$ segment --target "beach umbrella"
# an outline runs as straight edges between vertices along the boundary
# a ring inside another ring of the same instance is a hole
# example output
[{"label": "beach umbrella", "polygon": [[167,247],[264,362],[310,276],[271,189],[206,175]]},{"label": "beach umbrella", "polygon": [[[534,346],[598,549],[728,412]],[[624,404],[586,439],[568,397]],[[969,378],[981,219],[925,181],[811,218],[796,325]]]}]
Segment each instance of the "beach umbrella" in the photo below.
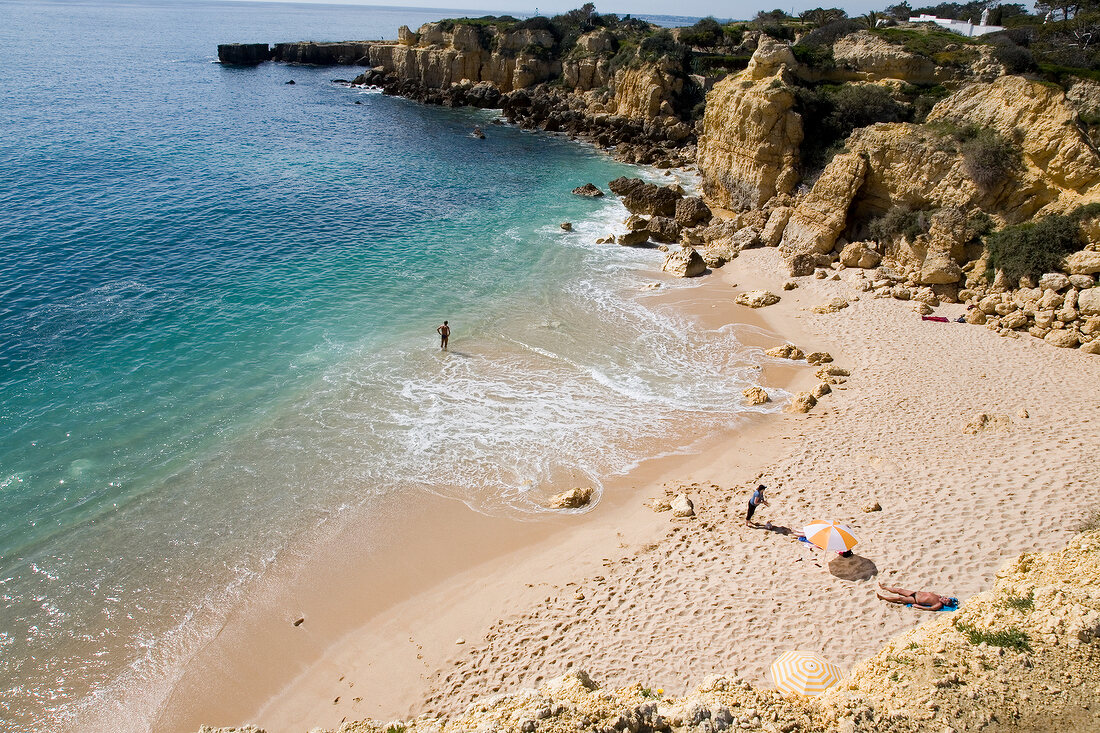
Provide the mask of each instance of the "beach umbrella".
[{"label": "beach umbrella", "polygon": [[809,542],[822,549],[839,552],[850,551],[858,542],[852,532],[851,528],[846,525],[835,522],[822,520],[815,520],[803,528],[803,534]]},{"label": "beach umbrella", "polygon": [[784,694],[793,695],[813,696],[820,694],[839,681],[842,676],[841,668],[827,660],[816,652],[795,650],[785,652],[776,659],[771,666],[772,677],[777,688]]}]

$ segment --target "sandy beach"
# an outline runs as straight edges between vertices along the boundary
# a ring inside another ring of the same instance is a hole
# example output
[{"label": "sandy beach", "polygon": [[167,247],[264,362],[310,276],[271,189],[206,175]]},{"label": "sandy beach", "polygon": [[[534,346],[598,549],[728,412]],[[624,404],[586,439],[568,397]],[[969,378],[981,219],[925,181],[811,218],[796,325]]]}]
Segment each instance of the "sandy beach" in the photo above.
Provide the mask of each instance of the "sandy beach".
[{"label": "sandy beach", "polygon": [[[742,339],[763,349],[790,341],[807,350],[825,349],[852,374],[808,414],[764,415],[738,432],[706,442],[697,455],[652,461],[609,489],[593,510],[523,527],[506,539],[484,529],[466,561],[484,560],[394,591],[394,604],[370,614],[323,651],[300,649],[287,683],[265,689],[257,677],[223,695],[199,696],[167,708],[157,729],[193,730],[195,721],[224,725],[251,722],[271,731],[297,731],[367,717],[390,719],[458,711],[479,696],[529,687],[572,669],[584,669],[604,687],[637,683],[681,694],[714,673],[733,674],[766,687],[768,665],[784,648],[816,649],[844,667],[875,652],[888,638],[927,619],[921,612],[880,602],[874,596],[877,582],[937,590],[964,598],[988,588],[999,565],[1022,552],[1060,547],[1100,499],[1100,489],[1089,479],[1099,442],[1100,360],[1083,352],[1059,350],[1027,337],[1009,340],[979,326],[921,321],[911,304],[859,292],[862,270],[843,270],[837,280],[798,279],[799,287],[787,293],[776,249],[750,250],[695,288],[666,296],[710,323],[745,322]],[[784,534],[818,517],[850,523],[861,541],[852,559],[809,548]],[[806,362],[782,362],[761,381],[803,390],[817,381]],[[679,519],[650,510],[646,501],[680,493],[692,498],[697,516]],[[778,531],[745,527],[744,510],[751,488],[761,481],[770,487],[769,502],[755,517]],[[756,311],[732,304],[735,293],[758,287],[783,294],[780,304]],[[447,556],[454,529],[427,538],[419,550]],[[853,302],[838,313],[814,314],[811,308],[838,295]],[[314,618],[343,599],[324,595],[314,600]],[[982,413],[999,417],[975,432],[965,426]],[[956,317],[966,306],[946,304],[936,313]]]}]

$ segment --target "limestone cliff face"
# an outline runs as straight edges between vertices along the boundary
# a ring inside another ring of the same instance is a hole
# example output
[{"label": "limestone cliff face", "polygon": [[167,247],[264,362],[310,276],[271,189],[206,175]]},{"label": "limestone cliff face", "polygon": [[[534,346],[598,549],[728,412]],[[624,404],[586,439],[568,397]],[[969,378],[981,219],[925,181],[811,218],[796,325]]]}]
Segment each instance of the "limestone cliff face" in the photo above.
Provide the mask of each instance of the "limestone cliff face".
[{"label": "limestone cliff face", "polygon": [[775,196],[791,193],[798,181],[797,167],[799,146],[803,138],[802,119],[794,110],[795,96],[783,77],[795,62],[790,48],[764,36],[746,69],[719,82],[708,94],[702,134],[697,155],[697,163],[704,180],[703,189],[709,201],[721,207],[741,210],[761,206]]},{"label": "limestone cliff face", "polygon": [[1047,203],[1058,200],[1058,209],[1073,208],[1084,198],[1095,201],[1100,183],[1100,159],[1094,146],[1077,125],[1077,112],[1067,104],[1066,95],[1061,89],[1017,76],[1004,76],[991,83],[977,83],[966,86],[937,104],[929,115],[929,122],[939,120],[958,121],[990,127],[1010,139],[1019,138],[1024,161],[1027,166],[1026,184],[1033,189],[1032,196]]},{"label": "limestone cliff face", "polygon": [[[1076,123],[1076,114],[1065,102],[1065,95],[1059,90],[1019,77],[1004,77],[992,83],[975,83],[965,86],[936,105],[928,120],[986,127],[1019,144],[1024,169],[1010,173],[988,186],[979,186],[970,175],[964,154],[941,126],[900,123],[876,125],[857,130],[846,140],[847,153],[836,156],[792,214],[783,237],[783,247],[791,254],[830,251],[839,237],[854,226],[899,205],[915,211],[944,209],[983,210],[1008,223],[1026,220],[1036,215],[1066,211],[1086,202],[1100,200],[1100,156]],[[902,242],[896,253],[899,263],[920,270],[926,255],[944,260],[944,249],[957,249],[959,234],[939,239],[930,231],[931,243]]]},{"label": "limestone cliff face", "polygon": [[369,52],[370,65],[406,81],[412,81],[429,88],[441,89],[466,80],[475,82],[490,82],[504,93],[552,79],[560,73],[560,64],[551,60],[549,51],[555,43],[552,35],[545,31],[522,30],[516,31],[487,31],[475,26],[459,24],[452,27],[439,23],[427,23],[414,33],[405,28],[400,31],[398,43],[372,43]]},{"label": "limestone cliff face", "polygon": [[659,116],[674,116],[673,97],[683,89],[683,80],[667,70],[651,63],[637,68],[629,68],[618,71],[614,78],[614,95],[615,113],[633,119],[653,119]]},{"label": "limestone cliff face", "polygon": [[873,81],[895,79],[914,84],[931,84],[938,83],[955,75],[937,66],[931,59],[911,53],[898,45],[887,43],[883,38],[867,31],[860,31],[839,39],[833,46],[834,59],[838,65],[851,71],[850,78]]}]

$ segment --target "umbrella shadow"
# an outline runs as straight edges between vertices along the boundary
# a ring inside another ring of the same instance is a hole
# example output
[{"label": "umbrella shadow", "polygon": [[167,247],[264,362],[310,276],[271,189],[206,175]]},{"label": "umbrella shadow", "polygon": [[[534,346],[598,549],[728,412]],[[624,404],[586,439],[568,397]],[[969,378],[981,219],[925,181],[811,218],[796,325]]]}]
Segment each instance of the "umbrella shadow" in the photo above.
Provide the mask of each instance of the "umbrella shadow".
[{"label": "umbrella shadow", "polygon": [[854,554],[849,557],[838,556],[828,563],[829,572],[834,576],[844,580],[853,581],[860,581],[867,580],[877,575],[879,571],[874,562],[868,558]]}]

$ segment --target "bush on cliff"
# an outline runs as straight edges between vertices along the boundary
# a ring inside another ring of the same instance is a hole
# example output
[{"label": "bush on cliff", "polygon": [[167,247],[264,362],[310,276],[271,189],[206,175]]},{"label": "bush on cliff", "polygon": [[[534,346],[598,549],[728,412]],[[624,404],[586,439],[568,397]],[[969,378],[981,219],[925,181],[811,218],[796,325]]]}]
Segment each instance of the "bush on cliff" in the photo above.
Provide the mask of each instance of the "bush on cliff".
[{"label": "bush on cliff", "polygon": [[700,20],[693,25],[681,31],[679,38],[681,42],[693,47],[708,49],[716,47],[724,36],[723,28],[714,17],[707,17]]},{"label": "bush on cliff", "polygon": [[666,59],[674,66],[683,66],[691,52],[688,47],[676,41],[668,30],[663,30],[642,40],[639,48],[638,55],[642,60],[653,63]]},{"label": "bush on cliff", "polygon": [[805,134],[800,152],[803,170],[808,173],[820,170],[840,148],[843,142],[855,129],[880,122],[896,122],[904,117],[905,111],[886,88],[873,85],[821,85],[817,87],[797,87],[795,93],[797,110],[802,116]]},{"label": "bush on cliff", "polygon": [[997,269],[1003,271],[1010,281],[1015,282],[1022,277],[1037,277],[1045,273],[1059,270],[1066,255],[1081,248],[1084,244],[1078,220],[1075,216],[1054,215],[1008,227],[989,235],[986,240],[990,270],[987,274],[990,278]]},{"label": "bush on cliff", "polygon": [[869,237],[878,242],[886,242],[891,241],[898,237],[903,236],[912,241],[929,230],[930,224],[930,219],[926,211],[914,211],[906,206],[895,206],[882,215],[871,220],[868,226]]}]

